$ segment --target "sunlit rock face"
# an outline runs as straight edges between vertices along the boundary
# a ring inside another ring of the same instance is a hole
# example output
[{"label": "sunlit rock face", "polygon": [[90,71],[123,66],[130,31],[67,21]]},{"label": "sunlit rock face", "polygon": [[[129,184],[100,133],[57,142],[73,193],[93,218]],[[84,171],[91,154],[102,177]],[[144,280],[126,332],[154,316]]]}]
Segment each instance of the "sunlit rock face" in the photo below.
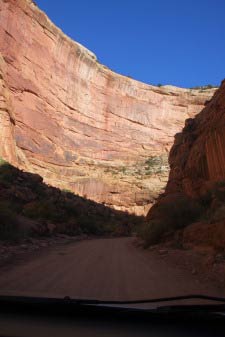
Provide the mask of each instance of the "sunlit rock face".
[{"label": "sunlit rock face", "polygon": [[[19,168],[42,175],[46,183],[69,190],[115,208],[139,214],[146,214],[152,204],[164,188],[168,178],[168,153],[174,141],[174,135],[182,130],[185,119],[193,117],[203,109],[205,102],[211,98],[215,90],[199,90],[183,89],[170,86],[156,87],[138,82],[132,79],[115,73],[98,62],[95,55],[63,34],[30,0],[0,0],[0,155]],[[208,137],[206,155],[211,164],[208,174],[215,175],[211,157],[211,148],[224,134]]]}]

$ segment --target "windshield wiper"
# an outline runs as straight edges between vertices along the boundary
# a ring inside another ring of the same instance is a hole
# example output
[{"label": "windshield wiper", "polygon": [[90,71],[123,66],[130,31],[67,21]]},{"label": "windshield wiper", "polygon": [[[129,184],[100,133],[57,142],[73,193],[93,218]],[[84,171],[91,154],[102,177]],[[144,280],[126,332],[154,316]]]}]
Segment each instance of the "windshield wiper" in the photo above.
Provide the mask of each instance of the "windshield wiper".
[{"label": "windshield wiper", "polygon": [[[142,316],[151,314],[155,315],[162,314],[169,316],[171,314],[174,318],[176,315],[197,314],[224,315],[225,311],[225,298],[212,296],[193,294],[195,295],[190,295],[170,297],[163,297],[152,299],[145,299],[125,301],[106,300],[70,298],[69,296],[62,298],[31,297],[25,296],[0,296],[0,311],[5,311],[9,310],[10,312],[14,310],[19,311],[24,310],[30,312],[34,311],[51,313],[56,312],[67,313],[82,313],[86,314],[90,312],[92,314],[128,314],[136,313]],[[205,304],[177,304],[177,302],[184,300],[204,300],[208,302]],[[138,306],[142,304],[154,304],[147,307]],[[168,305],[164,304],[168,301]],[[162,302],[162,306],[158,304]]]},{"label": "windshield wiper", "polygon": [[[110,305],[117,306],[125,305],[146,304],[155,304],[169,302],[177,302],[187,300],[200,300],[209,301],[213,304],[206,303],[208,304],[180,304],[182,305],[175,304],[155,306],[156,307],[150,309],[146,308],[140,310],[162,313],[166,313],[197,312],[214,312],[218,311],[221,312],[225,312],[225,297],[220,297],[212,296],[197,294],[190,295],[179,296],[169,297],[163,297],[152,299],[145,299],[125,301],[117,301],[87,300],[76,300],[74,301],[80,304],[108,306]],[[67,300],[71,300],[68,297]]]},{"label": "windshield wiper", "polygon": [[107,300],[103,300],[75,299],[70,299],[72,298],[66,296],[63,300],[67,300],[74,301],[79,303],[90,304],[111,305],[119,305],[140,304],[156,303],[165,302],[178,301],[187,300],[191,300],[196,299],[222,303],[225,305],[225,297],[219,297],[204,295],[196,294],[191,295],[178,296],[170,297],[164,297],[149,299],[143,299],[122,301],[114,300],[109,301]]},{"label": "windshield wiper", "polygon": [[[169,297],[164,297],[147,299],[127,300],[109,300],[87,299],[71,298],[70,296],[66,296],[63,298],[40,297],[20,296],[16,296],[0,295],[0,304],[5,301],[10,302],[19,303],[17,302],[32,303],[46,303],[46,302],[54,304],[60,303],[69,304],[67,303],[78,305],[123,305],[146,304],[155,304],[163,302],[174,302],[186,300],[202,300],[214,302],[218,302],[219,305],[225,306],[225,297],[220,297],[212,296],[197,294],[192,294],[188,295]],[[211,307],[216,304],[206,304]],[[201,306],[207,306],[202,304],[195,304]],[[191,306],[196,306],[193,303]],[[184,306],[188,306],[185,303]],[[178,307],[176,304],[174,307]],[[179,305],[180,307],[184,305]]]}]

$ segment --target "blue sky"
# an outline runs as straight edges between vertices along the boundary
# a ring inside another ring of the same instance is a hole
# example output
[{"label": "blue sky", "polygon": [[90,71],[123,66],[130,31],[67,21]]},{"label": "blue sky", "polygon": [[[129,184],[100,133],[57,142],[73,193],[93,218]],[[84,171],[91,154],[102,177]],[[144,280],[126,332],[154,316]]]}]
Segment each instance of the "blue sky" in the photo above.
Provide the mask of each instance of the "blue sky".
[{"label": "blue sky", "polygon": [[85,46],[96,54],[100,62],[117,72],[150,84],[172,84],[177,86],[186,87],[209,84],[218,85],[225,76],[225,0],[138,0],[103,0],[35,0],[38,6],[47,13],[51,20],[68,35]]}]

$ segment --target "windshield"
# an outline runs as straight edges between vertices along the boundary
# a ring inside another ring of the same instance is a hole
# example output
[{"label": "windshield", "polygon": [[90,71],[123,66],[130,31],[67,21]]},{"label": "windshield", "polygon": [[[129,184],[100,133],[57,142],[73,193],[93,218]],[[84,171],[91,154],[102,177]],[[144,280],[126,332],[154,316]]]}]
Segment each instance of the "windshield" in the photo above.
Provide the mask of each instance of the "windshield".
[{"label": "windshield", "polygon": [[[93,53],[77,42],[68,37],[50,21],[44,12],[30,0],[0,1],[0,295],[7,295],[85,299],[130,301],[197,294],[224,297],[225,259],[225,81],[219,88],[213,85],[205,85],[188,89],[165,85],[149,85],[118,74],[101,64]],[[53,8],[56,1],[49,1]]]}]

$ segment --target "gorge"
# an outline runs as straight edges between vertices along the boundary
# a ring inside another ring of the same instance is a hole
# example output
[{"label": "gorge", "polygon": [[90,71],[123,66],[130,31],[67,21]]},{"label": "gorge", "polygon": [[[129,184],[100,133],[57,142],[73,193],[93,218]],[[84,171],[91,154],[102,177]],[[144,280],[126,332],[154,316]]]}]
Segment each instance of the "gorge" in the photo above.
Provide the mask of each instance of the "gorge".
[{"label": "gorge", "polygon": [[117,73],[100,63],[95,55],[86,48],[68,37],[30,0],[0,0],[0,270],[0,287],[3,294],[13,290],[17,296],[36,292],[42,296],[80,298],[128,300],[174,296],[186,294],[206,294],[224,297],[225,258],[225,81],[217,88],[210,85],[192,88],[180,88],[170,85],[149,85]]},{"label": "gorge", "polygon": [[[86,198],[116,209],[139,215],[146,215],[158,196],[163,192],[167,182],[169,173],[168,156],[174,141],[175,134],[181,132],[186,120],[195,117],[211,99],[217,89],[185,89],[168,86],[158,87],[142,83],[114,72],[99,63],[94,54],[62,33],[31,0],[3,0],[0,5],[0,156],[16,167],[42,176],[47,184],[71,191]],[[208,149],[215,140],[212,136],[208,143]]]}]

